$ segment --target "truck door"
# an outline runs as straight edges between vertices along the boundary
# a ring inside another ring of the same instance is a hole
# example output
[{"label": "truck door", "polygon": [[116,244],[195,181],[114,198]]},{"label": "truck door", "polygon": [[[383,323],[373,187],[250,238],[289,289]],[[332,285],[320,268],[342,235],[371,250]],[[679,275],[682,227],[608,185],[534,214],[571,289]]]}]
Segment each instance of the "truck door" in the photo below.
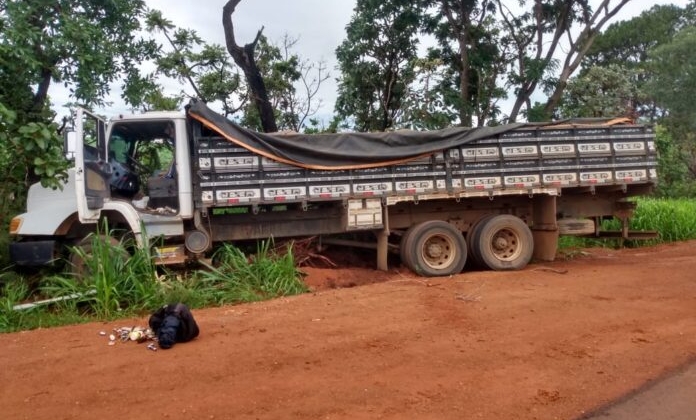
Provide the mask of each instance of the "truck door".
[{"label": "truck door", "polygon": [[75,170],[77,205],[80,222],[98,221],[100,215],[100,211],[104,204],[105,199],[110,197],[110,188],[111,168],[108,162],[106,139],[106,122],[100,118],[83,109],[79,108],[76,112],[75,121],[76,142],[75,147]]}]

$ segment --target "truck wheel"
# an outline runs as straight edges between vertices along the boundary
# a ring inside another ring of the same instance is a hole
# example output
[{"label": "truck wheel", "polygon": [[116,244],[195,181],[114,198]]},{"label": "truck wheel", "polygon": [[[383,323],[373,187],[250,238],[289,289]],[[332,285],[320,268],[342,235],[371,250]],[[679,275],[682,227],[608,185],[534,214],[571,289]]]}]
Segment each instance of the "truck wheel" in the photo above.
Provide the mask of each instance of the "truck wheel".
[{"label": "truck wheel", "polygon": [[455,226],[443,221],[427,221],[412,227],[405,236],[402,252],[405,258],[405,264],[413,271],[423,276],[446,276],[461,272],[466,261],[467,253],[466,243],[462,234]]},{"label": "truck wheel", "polygon": [[508,215],[499,215],[486,220],[481,227],[475,233],[472,239],[472,247],[476,250],[473,252],[485,266],[493,270],[516,270],[524,268],[532,258],[534,245],[533,237],[531,231],[524,221],[514,216]]},{"label": "truck wheel", "polygon": [[[69,259],[70,271],[77,280],[82,281],[89,279],[90,275],[89,265],[87,261],[93,255],[93,246],[95,240],[108,242],[110,246],[116,247],[120,245],[120,242],[115,238],[105,235],[97,235],[97,238],[91,235],[82,239],[70,252]],[[122,253],[126,253],[126,249],[122,249]]]},{"label": "truck wheel", "polygon": [[469,255],[468,256],[469,261],[474,267],[481,268],[487,268],[483,262],[479,252],[478,253],[479,247],[474,243],[474,239],[478,234],[487,221],[491,219],[497,215],[485,215],[475,222],[474,224],[467,234],[466,237],[467,246]]},{"label": "truck wheel", "polygon": [[403,264],[410,268],[412,265],[409,259],[408,251],[406,253],[408,239],[413,231],[415,226],[411,226],[410,228],[405,231],[401,238],[399,248],[400,256],[402,264]]}]

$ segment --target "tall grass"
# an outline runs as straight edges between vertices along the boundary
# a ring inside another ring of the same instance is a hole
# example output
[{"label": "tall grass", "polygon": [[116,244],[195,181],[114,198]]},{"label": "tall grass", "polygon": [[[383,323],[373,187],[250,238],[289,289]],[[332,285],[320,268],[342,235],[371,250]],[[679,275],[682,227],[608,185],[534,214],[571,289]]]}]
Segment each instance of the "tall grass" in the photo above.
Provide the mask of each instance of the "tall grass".
[{"label": "tall grass", "polygon": [[282,296],[303,293],[308,290],[306,286],[302,281],[300,273],[295,266],[292,250],[290,245],[284,255],[278,255],[271,250],[271,241],[262,241],[258,243],[256,253],[251,256],[247,256],[238,248],[225,244],[214,254],[213,260],[217,262],[216,266],[209,265],[207,271],[198,272],[202,283],[206,284],[216,302],[221,303],[256,301]]},{"label": "tall grass", "polygon": [[[637,198],[637,207],[634,214],[630,221],[629,229],[643,231],[656,231],[659,236],[655,239],[649,240],[618,242],[614,239],[604,239],[573,237],[562,237],[559,243],[560,248],[577,247],[608,246],[614,247],[623,243],[630,246],[641,246],[696,239],[696,199]],[[603,222],[602,230],[609,231],[622,229],[619,219],[611,219]]]},{"label": "tall grass", "polygon": [[[6,284],[0,295],[0,332],[74,322],[79,315],[82,320],[106,320],[149,312],[167,303],[184,302],[192,308],[261,300],[306,292],[307,290],[295,265],[291,247],[281,256],[272,251],[270,241],[259,243],[255,254],[247,256],[240,249],[225,244],[214,255],[215,264],[186,274],[175,274],[156,267],[151,245],[146,238],[142,247],[136,247],[131,238],[116,242],[113,238],[118,234],[104,226],[81,245],[72,250],[84,263],[84,269],[76,270],[71,266],[66,273],[46,277],[40,281],[40,296],[32,295],[30,288],[22,279]],[[74,295],[79,297],[21,311],[13,310],[14,305],[39,298],[59,298]]]},{"label": "tall grass", "polygon": [[74,309],[79,306],[86,312],[94,315],[100,319],[108,319],[117,316],[126,308],[131,312],[157,307],[159,291],[157,280],[157,273],[150,245],[146,238],[143,247],[137,247],[133,239],[128,237],[119,241],[113,240],[120,235],[105,223],[93,234],[86,238],[82,245],[70,249],[84,265],[79,269],[71,264],[67,273],[48,277],[44,280],[41,290],[47,297],[56,297],[78,295],[79,298],[66,301],[63,305]]},{"label": "tall grass", "polygon": [[14,311],[13,307],[24,300],[29,296],[29,286],[20,278],[19,280],[13,276],[3,273],[0,277],[0,281],[2,284],[0,291],[0,331],[5,331],[12,330],[14,326],[25,324],[24,320],[26,313]]},{"label": "tall grass", "polygon": [[696,238],[696,200],[691,199],[649,199],[645,198],[638,200],[638,206],[635,214],[631,221],[630,228],[637,230],[656,230],[659,235],[658,242],[671,242],[687,240]]}]

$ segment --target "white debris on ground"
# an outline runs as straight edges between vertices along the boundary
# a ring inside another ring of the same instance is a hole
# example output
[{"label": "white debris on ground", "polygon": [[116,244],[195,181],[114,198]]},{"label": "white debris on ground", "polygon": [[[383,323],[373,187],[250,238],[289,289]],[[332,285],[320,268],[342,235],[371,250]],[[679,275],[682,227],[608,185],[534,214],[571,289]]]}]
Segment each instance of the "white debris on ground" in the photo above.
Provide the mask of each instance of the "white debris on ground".
[{"label": "white debris on ground", "polygon": [[[158,348],[155,343],[157,340],[155,333],[149,328],[138,326],[133,326],[129,327],[114,328],[111,334],[108,335],[108,346],[114,346],[119,341],[123,343],[130,342],[142,343],[150,341],[146,348],[155,352]],[[100,331],[99,336],[106,336],[108,332],[104,331]]]}]

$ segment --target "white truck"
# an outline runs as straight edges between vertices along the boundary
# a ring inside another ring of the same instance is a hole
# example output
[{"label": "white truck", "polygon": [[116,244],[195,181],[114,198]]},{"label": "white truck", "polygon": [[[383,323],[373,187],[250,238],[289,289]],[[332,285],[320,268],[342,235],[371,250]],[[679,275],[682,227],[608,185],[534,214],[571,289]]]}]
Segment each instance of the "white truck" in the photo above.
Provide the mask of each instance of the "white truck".
[{"label": "white truck", "polygon": [[[26,211],[11,221],[11,259],[18,265],[50,264],[97,229],[100,220],[107,219],[115,233],[133,235],[139,244],[154,243],[158,264],[178,264],[207,256],[217,243],[277,238],[316,236],[326,243],[375,248],[377,268],[386,270],[389,251],[398,252],[404,265],[424,276],[441,276],[461,272],[467,260],[494,270],[523,269],[531,259],[553,260],[560,234],[637,238],[644,234],[627,229],[635,205],[629,197],[651,193],[658,177],[654,133],[650,127],[621,120],[583,120],[511,125],[481,129],[453,128],[432,132],[346,133],[314,135],[257,133],[242,128],[207,108],[204,103],[192,101],[184,112],[152,112],[139,115],[121,115],[106,122],[80,109],[75,118],[74,165],[62,190],[50,190],[34,184],[29,190]],[[624,223],[621,232],[602,232],[600,222],[605,217],[617,217]]]}]

